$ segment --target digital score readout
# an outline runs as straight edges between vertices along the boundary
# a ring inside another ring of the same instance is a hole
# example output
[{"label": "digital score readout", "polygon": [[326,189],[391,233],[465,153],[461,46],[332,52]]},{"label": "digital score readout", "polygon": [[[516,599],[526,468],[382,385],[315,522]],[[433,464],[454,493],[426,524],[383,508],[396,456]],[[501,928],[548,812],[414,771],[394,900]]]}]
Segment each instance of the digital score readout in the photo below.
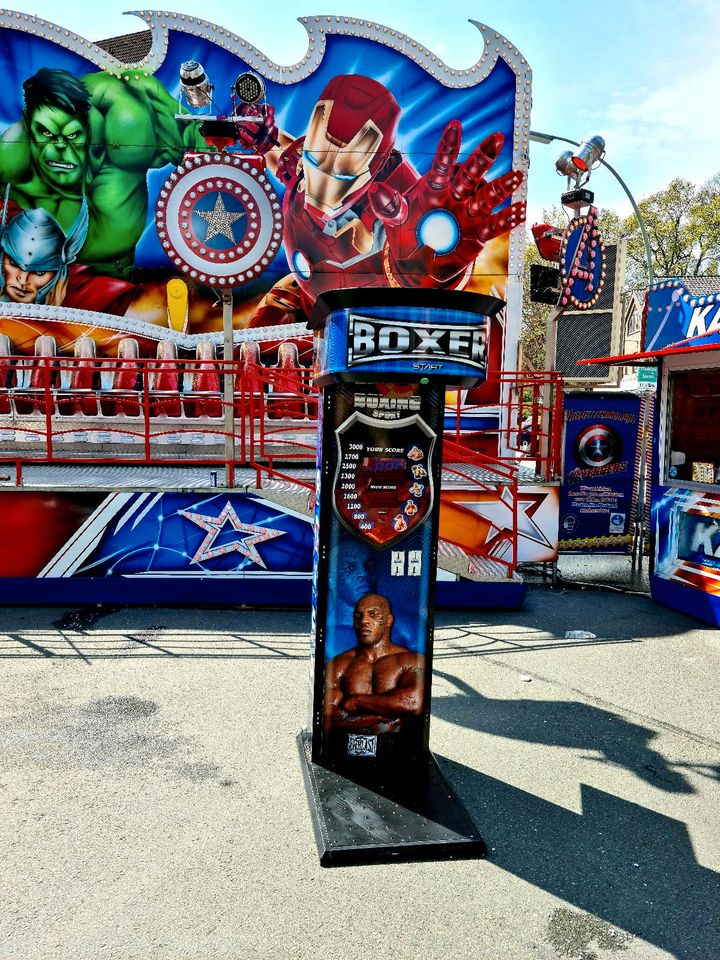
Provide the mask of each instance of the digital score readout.
[{"label": "digital score readout", "polygon": [[335,496],[335,508],[342,522],[354,532],[376,546],[381,547],[397,540],[416,527],[429,515],[433,497],[432,480],[429,469],[429,459],[435,437],[418,415],[394,424],[355,415],[337,431],[339,459]]}]

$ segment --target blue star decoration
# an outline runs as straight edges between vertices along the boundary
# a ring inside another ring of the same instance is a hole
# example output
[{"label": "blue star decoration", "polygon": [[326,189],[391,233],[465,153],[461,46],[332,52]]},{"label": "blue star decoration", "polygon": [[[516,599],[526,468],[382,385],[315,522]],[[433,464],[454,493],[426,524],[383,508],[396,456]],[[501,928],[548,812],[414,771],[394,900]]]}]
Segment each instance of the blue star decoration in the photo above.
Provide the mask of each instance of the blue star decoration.
[{"label": "blue star decoration", "polygon": [[[218,517],[214,517],[182,510],[178,511],[179,514],[207,531],[206,536],[191,559],[190,563],[199,563],[236,551],[263,569],[268,569],[257,549],[257,545],[283,535],[286,531],[241,522],[231,504],[228,500]],[[218,546],[213,545],[227,523],[233,530],[244,535]]]}]

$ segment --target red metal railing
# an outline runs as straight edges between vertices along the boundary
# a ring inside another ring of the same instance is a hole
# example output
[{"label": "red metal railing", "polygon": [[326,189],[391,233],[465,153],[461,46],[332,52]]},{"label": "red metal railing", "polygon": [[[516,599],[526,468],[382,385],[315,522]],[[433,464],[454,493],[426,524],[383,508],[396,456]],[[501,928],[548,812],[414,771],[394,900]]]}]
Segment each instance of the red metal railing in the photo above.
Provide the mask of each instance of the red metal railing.
[{"label": "red metal railing", "polygon": [[[224,456],[206,450],[207,455],[166,456],[160,453],[169,436],[179,445],[199,436],[216,438],[215,446],[221,446],[227,433],[224,428],[223,376],[234,377],[236,404],[243,393],[239,363],[214,360],[210,371],[208,359],[88,358],[40,357],[1,357],[0,362],[0,438],[14,447],[12,455],[0,454],[0,462],[14,463],[20,483],[23,463],[65,463],[182,464],[211,462],[221,466]],[[27,453],[21,452],[28,433],[37,438]],[[81,450],[68,455],[66,441],[73,441]],[[131,449],[121,452],[117,448],[121,444]]]},{"label": "red metal railing", "polygon": [[[23,467],[28,464],[207,465],[226,470],[230,486],[237,466],[254,469],[258,488],[268,477],[281,478],[313,491],[316,448],[317,394],[310,369],[299,365],[295,345],[281,345],[276,365],[264,366],[258,349],[243,349],[240,359],[225,362],[214,358],[214,349],[204,344],[195,359],[179,359],[161,344],[159,358],[140,358],[131,342],[124,341],[117,358],[99,358],[91,355],[0,356],[0,439],[7,451],[0,450],[0,463],[14,467],[16,485],[23,484]],[[510,577],[517,563],[518,470],[523,464],[542,480],[559,474],[562,421],[562,380],[556,373],[504,373],[497,379],[499,403],[488,405],[468,404],[463,393],[446,413],[443,476],[455,484],[487,491],[502,488],[513,519],[508,529],[496,531],[478,548],[446,536],[445,540],[466,554],[471,574],[475,560],[485,558],[503,565]],[[227,376],[232,379],[232,419],[224,390]],[[493,454],[476,449],[478,437],[489,440]]]},{"label": "red metal railing", "polygon": [[315,484],[284,473],[282,467],[287,464],[314,469],[316,458],[316,433],[318,394],[312,380],[312,372],[309,368],[284,366],[266,367],[257,362],[249,362],[244,369],[244,386],[247,399],[247,428],[248,440],[245,450],[246,461],[256,472],[257,485],[261,486],[264,475],[291,479],[314,490]]},{"label": "red metal railing", "polygon": [[[487,491],[496,491],[500,486],[510,500],[511,524],[507,529],[498,529],[482,544],[482,548],[470,548],[447,534],[441,534],[443,540],[463,549],[471,560],[469,572],[473,572],[472,558],[487,558],[506,568],[506,577],[512,577],[518,561],[517,531],[518,523],[518,467],[501,459],[478,453],[463,445],[446,438],[443,445],[443,474],[469,483],[472,487]],[[463,465],[474,469],[470,473]]]},{"label": "red metal railing", "polygon": [[[503,371],[492,379],[499,398],[496,404],[475,404],[467,401],[465,392],[459,390],[452,411],[454,424],[450,432],[456,443],[474,446],[484,439],[497,451],[497,458],[506,463],[525,466],[541,480],[547,481],[559,477],[561,469],[561,449],[563,418],[563,376],[556,372]],[[491,426],[483,426],[490,412],[493,422]]]},{"label": "red metal railing", "polygon": [[[221,444],[226,436],[224,386],[225,376],[233,378],[233,398],[235,462],[244,464],[306,460],[314,458],[313,425],[317,417],[317,398],[310,369],[300,366],[292,355],[276,366],[264,366],[256,356],[226,362],[205,357],[195,359],[123,357],[0,357],[0,429],[7,444],[13,432],[37,438],[26,458],[19,452],[12,460],[165,463],[174,458],[162,454],[163,438],[197,447],[199,435],[210,448]],[[501,400],[492,405],[469,404],[459,390],[446,427],[446,438],[464,449],[476,448],[477,437],[493,440],[485,454],[509,466],[533,465],[539,478],[550,479],[559,473],[562,420],[562,382],[559,374],[503,374],[498,378]],[[192,452],[178,458],[179,462],[223,462],[221,451]],[[69,438],[88,447],[72,457],[64,456],[60,445]],[[141,449],[121,453],[111,447],[113,439]]]}]

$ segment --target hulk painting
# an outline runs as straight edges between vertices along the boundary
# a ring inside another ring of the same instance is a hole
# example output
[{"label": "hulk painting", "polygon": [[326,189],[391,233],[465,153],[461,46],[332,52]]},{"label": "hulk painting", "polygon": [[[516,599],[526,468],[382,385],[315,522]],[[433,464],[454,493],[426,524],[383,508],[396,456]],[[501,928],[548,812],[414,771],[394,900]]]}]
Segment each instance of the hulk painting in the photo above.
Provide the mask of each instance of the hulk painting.
[{"label": "hulk painting", "polygon": [[131,74],[128,81],[100,72],[77,78],[65,70],[43,68],[23,83],[25,107],[21,118],[0,135],[0,183],[10,184],[10,199],[24,209],[41,207],[50,213],[66,233],[77,219],[85,196],[90,217],[87,238],[77,259],[106,275],[125,276],[132,269],[135,247],[144,229],[148,210],[146,171],[172,163],[179,163],[186,151],[208,149],[195,124],[180,124],[175,118],[177,103],[154,77]]}]

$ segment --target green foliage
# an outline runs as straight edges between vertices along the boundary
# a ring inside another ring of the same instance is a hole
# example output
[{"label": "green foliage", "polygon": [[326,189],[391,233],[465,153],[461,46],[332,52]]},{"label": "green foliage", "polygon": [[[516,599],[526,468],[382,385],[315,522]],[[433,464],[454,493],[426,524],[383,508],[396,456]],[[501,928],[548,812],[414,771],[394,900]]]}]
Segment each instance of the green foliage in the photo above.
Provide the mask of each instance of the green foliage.
[{"label": "green foliage", "polygon": [[523,294],[521,340],[521,369],[540,371],[545,369],[545,350],[546,342],[545,338],[547,315],[552,308],[548,305],[530,302],[530,268],[532,264],[544,263],[539,254],[531,236],[530,235],[525,250],[523,281]]},{"label": "green foliage", "polygon": [[[660,277],[717,275],[720,259],[720,172],[703,184],[697,185],[688,180],[676,178],[665,188],[638,203],[647,232],[652,254],[654,275]],[[628,278],[631,286],[640,286],[646,283],[645,253],[636,217],[633,213],[625,222],[628,238]]]}]

